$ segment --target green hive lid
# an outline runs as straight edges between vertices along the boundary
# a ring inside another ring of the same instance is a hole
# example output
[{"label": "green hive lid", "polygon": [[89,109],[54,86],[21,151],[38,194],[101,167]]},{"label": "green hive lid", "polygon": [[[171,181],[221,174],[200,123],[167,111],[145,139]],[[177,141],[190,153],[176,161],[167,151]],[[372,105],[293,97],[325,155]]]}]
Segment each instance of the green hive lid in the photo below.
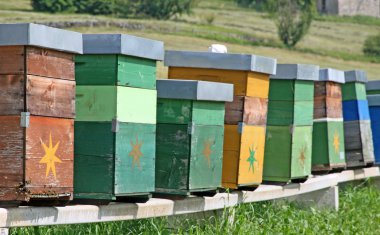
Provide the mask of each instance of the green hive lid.
[{"label": "green hive lid", "polygon": [[216,101],[233,102],[233,86],[232,84],[212,82],[189,80],[161,79],[163,80],[157,80],[157,94],[158,98],[177,99],[197,100],[206,101]]},{"label": "green hive lid", "polygon": [[270,78],[273,79],[296,80],[303,80],[318,81],[319,79],[319,66],[314,65],[300,64],[278,64],[277,67],[277,72],[276,74],[271,76]]},{"label": "green hive lid", "polygon": [[320,69],[319,72],[319,81],[329,81],[339,83],[345,83],[345,80],[344,71],[328,68],[326,69]]},{"label": "green hive lid", "polygon": [[367,95],[368,103],[369,106],[380,106],[380,95]]},{"label": "green hive lid", "polygon": [[366,83],[368,82],[367,77],[367,75],[365,71],[359,70],[354,70],[350,71],[345,71],[345,79],[346,83],[349,82],[357,82]]},{"label": "green hive lid", "polygon": [[366,90],[369,91],[376,90],[380,90],[380,80],[377,80],[373,81],[368,81],[366,85]]},{"label": "green hive lid", "polygon": [[233,70],[250,71],[268,74],[276,74],[276,68],[277,60],[275,59],[261,56],[244,54],[215,53],[211,52],[201,52],[179,51],[165,51],[165,65],[171,67],[205,68],[208,69],[216,69]]},{"label": "green hive lid", "polygon": [[84,54],[119,54],[144,58],[155,60],[163,60],[164,54],[164,43],[160,41],[152,40],[134,36],[123,34],[83,34],[83,48]]},{"label": "green hive lid", "polygon": [[42,25],[30,23],[19,23],[15,24],[0,24],[0,46],[33,46],[51,49],[61,51],[78,54],[82,54],[83,52],[82,34],[77,32],[59,29]]}]

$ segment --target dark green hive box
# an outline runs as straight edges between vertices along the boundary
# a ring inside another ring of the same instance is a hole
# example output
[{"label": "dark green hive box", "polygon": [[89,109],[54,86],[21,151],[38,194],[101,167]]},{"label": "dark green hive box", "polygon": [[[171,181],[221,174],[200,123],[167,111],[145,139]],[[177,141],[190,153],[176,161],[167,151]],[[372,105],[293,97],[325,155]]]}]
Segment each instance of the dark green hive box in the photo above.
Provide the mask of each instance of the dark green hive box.
[{"label": "dark green hive box", "polygon": [[[344,124],[342,115],[336,115],[342,113],[342,106],[335,106],[333,102],[326,101],[326,110],[328,110],[332,104],[334,106],[332,107],[334,114],[327,112],[315,112],[315,116],[319,116],[314,120],[313,129],[313,140],[312,163],[312,171],[315,173],[324,173],[333,170],[341,170],[346,167],[344,137]],[[345,84],[345,78],[344,73],[345,72],[333,69],[321,69],[319,72],[319,82],[325,82],[330,84],[324,85],[326,90],[316,87],[314,95],[316,103],[318,99],[323,98],[326,100],[333,99],[337,99],[341,104],[341,92],[336,92],[340,89],[331,88],[337,84]],[[339,108],[341,110],[334,110]],[[333,119],[329,116],[335,117]]]},{"label": "dark green hive box", "polygon": [[343,101],[358,100],[365,100],[367,99],[366,94],[366,89],[367,77],[365,72],[363,71],[358,70],[355,70],[351,71],[346,71],[345,74],[345,84],[342,85],[342,95]]},{"label": "dark green hive box", "polygon": [[233,101],[233,85],[220,83],[185,80],[157,80],[157,87],[158,96],[157,115],[156,176],[156,192],[166,194],[188,195],[195,192],[214,191],[221,186],[224,128],[225,101]]},{"label": "dark green hive box", "polygon": [[271,75],[270,84],[268,110],[266,138],[265,148],[263,180],[268,182],[285,183],[292,181],[301,181],[307,179],[311,172],[312,134],[314,99],[314,81],[317,81],[319,76],[319,67],[314,65],[292,64],[278,64],[276,75]]},{"label": "dark green hive box", "polygon": [[156,119],[156,60],[163,60],[163,43],[127,35],[111,34],[93,35],[83,35],[84,54],[76,58],[76,71],[77,87],[76,96],[75,145],[74,149],[75,155],[74,194],[75,200],[111,200],[128,198],[145,199],[154,191],[155,177]]}]

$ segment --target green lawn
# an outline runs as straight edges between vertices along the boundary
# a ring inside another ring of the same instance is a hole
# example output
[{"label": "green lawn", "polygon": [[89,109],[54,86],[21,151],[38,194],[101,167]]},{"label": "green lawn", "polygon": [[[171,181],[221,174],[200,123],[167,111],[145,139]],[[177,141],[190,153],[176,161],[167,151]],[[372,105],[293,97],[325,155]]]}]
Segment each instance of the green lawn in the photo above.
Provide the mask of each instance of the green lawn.
[{"label": "green lawn", "polygon": [[[339,69],[362,69],[367,71],[370,79],[379,79],[380,63],[371,63],[373,59],[365,57],[362,52],[363,43],[367,36],[380,32],[380,19],[347,17],[343,18],[335,17],[319,17],[313,23],[309,33],[297,46],[293,51],[283,48],[278,40],[274,21],[264,14],[252,10],[239,8],[231,1],[216,0],[200,1],[200,5],[194,9],[193,14],[180,16],[172,20],[164,21],[137,19],[119,19],[108,16],[99,16],[64,14],[54,14],[31,12],[30,0],[0,0],[0,22],[80,22],[87,21],[128,23],[124,28],[110,26],[78,28],[71,28],[80,32],[93,33],[91,32],[104,33],[110,32],[117,33],[129,33],[165,41],[166,48],[171,49],[205,51],[211,43],[221,42],[227,45],[230,52],[241,53],[251,53],[278,58],[279,63],[309,63],[318,64],[322,67],[331,67]],[[206,19],[211,16],[215,18],[213,24],[208,24]],[[163,67],[159,72],[160,77],[165,77],[166,73]]]},{"label": "green lawn", "polygon": [[[249,204],[244,204],[237,207],[234,215],[231,214],[232,209],[226,209],[224,215],[212,217],[206,220],[197,221],[193,219],[184,219],[176,221],[160,218],[133,221],[100,223],[94,224],[53,226],[29,228],[19,228],[10,230],[12,235],[20,234],[44,234],[48,235],[63,234],[73,235],[84,234],[196,234],[211,234],[215,235],[236,234],[340,234],[380,234],[380,191],[373,186],[364,185],[346,188],[340,192],[340,208],[339,212],[325,210],[321,211],[316,209],[312,206],[306,209],[301,209],[295,204],[288,205],[284,204],[275,204],[272,202],[265,202]],[[232,216],[234,219],[233,224],[227,219]]]}]

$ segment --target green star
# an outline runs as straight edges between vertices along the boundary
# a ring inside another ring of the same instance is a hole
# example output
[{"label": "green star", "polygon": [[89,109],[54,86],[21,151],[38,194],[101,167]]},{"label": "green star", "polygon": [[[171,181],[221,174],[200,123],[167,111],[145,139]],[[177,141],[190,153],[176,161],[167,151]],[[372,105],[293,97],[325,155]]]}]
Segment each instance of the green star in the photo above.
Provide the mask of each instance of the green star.
[{"label": "green star", "polygon": [[249,148],[250,154],[248,160],[247,158],[247,162],[249,162],[250,163],[249,170],[250,171],[252,167],[252,173],[254,173],[254,162],[258,161],[255,158],[255,152],[256,152],[252,146],[252,150],[251,148]]}]

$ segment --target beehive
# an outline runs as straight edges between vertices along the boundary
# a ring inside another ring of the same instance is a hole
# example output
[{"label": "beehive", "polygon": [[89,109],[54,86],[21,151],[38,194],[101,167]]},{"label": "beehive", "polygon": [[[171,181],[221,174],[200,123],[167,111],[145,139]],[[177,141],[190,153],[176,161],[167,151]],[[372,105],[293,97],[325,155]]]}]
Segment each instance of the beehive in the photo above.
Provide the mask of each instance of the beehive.
[{"label": "beehive", "polygon": [[168,194],[188,195],[195,192],[214,191],[221,186],[224,126],[225,102],[233,100],[233,85],[221,83],[185,80],[157,80],[158,99],[157,109],[156,182],[156,192]]},{"label": "beehive", "polygon": [[75,145],[75,175],[74,194],[76,201],[101,200],[108,201],[118,199],[122,200],[131,198],[140,199],[148,198],[150,193],[154,191],[156,116],[156,104],[157,100],[156,87],[156,62],[163,59],[163,43],[127,35],[113,34],[89,34],[83,36],[84,55],[76,57],[76,72],[78,84],[76,94]]},{"label": "beehive", "polygon": [[313,124],[314,94],[314,81],[317,81],[319,77],[319,67],[314,65],[292,64],[279,64],[277,67],[277,74],[271,76],[269,95],[268,111],[264,163],[264,181],[280,183],[286,183],[292,181],[305,180],[311,173],[312,136]]},{"label": "beehive", "polygon": [[167,51],[165,55],[165,65],[169,66],[169,79],[182,79],[229,83],[234,84],[234,102],[226,104],[225,119],[224,151],[222,181],[222,187],[235,188],[246,186],[254,186],[259,185],[262,181],[263,160],[265,141],[265,132],[269,86],[269,76],[276,73],[276,60],[274,59],[254,55],[234,54],[229,54],[202,52]]},{"label": "beehive", "polygon": [[376,81],[368,81],[366,84],[366,92],[368,98],[368,95],[379,95],[380,93],[380,81],[378,80],[374,80]]},{"label": "beehive", "polygon": [[73,146],[74,140],[73,119],[75,115],[75,91],[74,54],[82,53],[82,34],[35,24],[0,24],[0,97],[1,101],[0,114],[0,172],[0,202],[6,202],[37,201],[41,200],[63,202],[72,199],[73,193]]},{"label": "beehive", "polygon": [[371,126],[372,132],[374,152],[375,158],[375,162],[377,165],[380,164],[380,95],[374,94],[376,95],[368,95],[367,97],[369,105],[369,109],[371,122]]},{"label": "beehive", "polygon": [[345,83],[342,88],[343,102],[344,131],[345,137],[345,154],[347,167],[360,167],[373,164],[374,160],[373,143],[372,138],[371,123],[369,115],[368,101],[366,95],[365,83],[367,83],[367,77],[365,71],[354,70],[345,72]]},{"label": "beehive", "polygon": [[345,81],[343,71],[332,69],[321,69],[319,72],[319,81],[315,82],[314,93],[314,114],[312,156],[312,172],[327,172],[331,170],[344,169],[346,165],[345,161],[344,144],[344,130],[342,104],[342,95],[341,86]]}]

